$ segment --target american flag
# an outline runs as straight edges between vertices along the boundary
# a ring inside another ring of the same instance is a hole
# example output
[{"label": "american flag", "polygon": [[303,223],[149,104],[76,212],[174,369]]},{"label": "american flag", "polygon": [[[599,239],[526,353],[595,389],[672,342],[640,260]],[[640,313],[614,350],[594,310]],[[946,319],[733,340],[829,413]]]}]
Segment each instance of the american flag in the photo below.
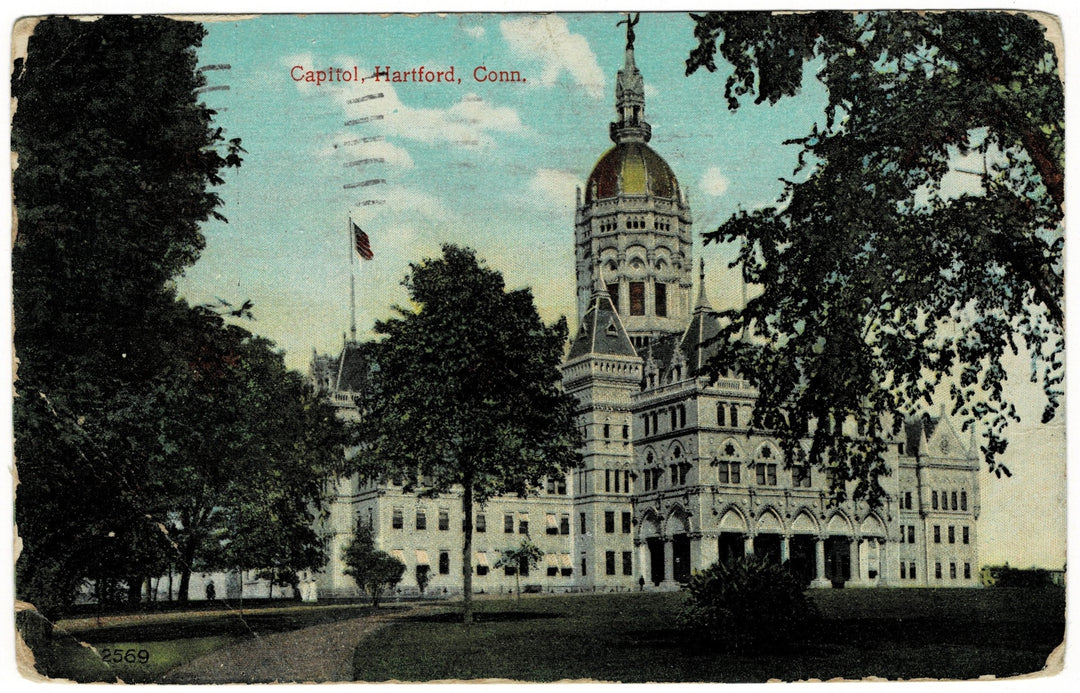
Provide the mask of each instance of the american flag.
[{"label": "american flag", "polygon": [[374,256],[370,244],[369,236],[358,226],[350,220],[351,227],[353,233],[355,250],[360,257],[364,260],[372,260]]}]

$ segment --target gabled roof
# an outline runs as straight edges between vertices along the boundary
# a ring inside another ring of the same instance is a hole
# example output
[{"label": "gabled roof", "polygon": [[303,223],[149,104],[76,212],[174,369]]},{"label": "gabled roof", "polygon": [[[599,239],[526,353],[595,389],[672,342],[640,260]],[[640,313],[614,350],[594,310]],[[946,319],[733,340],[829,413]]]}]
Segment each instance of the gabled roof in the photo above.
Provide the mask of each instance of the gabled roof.
[{"label": "gabled roof", "polygon": [[567,358],[568,361],[591,354],[637,357],[637,353],[630,340],[612,303],[609,293],[600,283],[594,288],[589,307],[584,316]]}]

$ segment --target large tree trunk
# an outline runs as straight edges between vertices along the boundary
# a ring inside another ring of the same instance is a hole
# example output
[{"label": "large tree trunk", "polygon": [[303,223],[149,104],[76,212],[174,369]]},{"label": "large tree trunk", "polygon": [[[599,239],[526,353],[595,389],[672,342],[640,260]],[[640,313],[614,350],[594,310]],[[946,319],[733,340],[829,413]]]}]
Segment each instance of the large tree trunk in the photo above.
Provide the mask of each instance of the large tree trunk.
[{"label": "large tree trunk", "polygon": [[463,623],[470,625],[473,621],[472,558],[473,524],[473,476],[471,472],[466,472],[463,479],[464,489],[462,498],[464,519],[464,541],[462,566],[463,586]]}]

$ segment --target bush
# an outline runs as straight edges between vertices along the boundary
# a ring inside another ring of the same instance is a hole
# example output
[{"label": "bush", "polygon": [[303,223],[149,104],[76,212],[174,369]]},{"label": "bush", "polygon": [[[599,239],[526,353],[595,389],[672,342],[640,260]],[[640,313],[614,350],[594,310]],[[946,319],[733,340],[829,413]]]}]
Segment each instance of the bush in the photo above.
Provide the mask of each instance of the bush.
[{"label": "bush", "polygon": [[735,651],[786,646],[813,622],[816,616],[815,608],[805,593],[806,586],[803,580],[788,568],[767,559],[751,557],[717,564],[692,576],[685,588],[689,594],[686,606],[679,618],[679,625],[691,635],[712,647],[724,651]]},{"label": "bush", "polygon": [[1054,586],[1049,570],[1036,568],[1026,569],[1018,569],[1006,566],[998,568],[995,575],[996,581],[993,586],[1000,588],[1046,588]]}]

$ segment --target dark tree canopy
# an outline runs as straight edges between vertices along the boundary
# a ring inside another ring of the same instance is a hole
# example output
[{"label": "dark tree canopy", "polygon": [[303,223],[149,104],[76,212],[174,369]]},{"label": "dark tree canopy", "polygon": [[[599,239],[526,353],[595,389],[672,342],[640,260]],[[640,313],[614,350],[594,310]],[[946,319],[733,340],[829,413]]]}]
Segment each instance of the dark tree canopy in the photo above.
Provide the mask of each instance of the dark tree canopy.
[{"label": "dark tree canopy", "polygon": [[183,583],[194,566],[236,565],[240,548],[261,567],[295,570],[320,565],[323,549],[311,529],[322,477],[339,470],[346,435],[326,404],[320,403],[298,374],[289,372],[272,344],[224,321],[224,313],[249,314],[249,303],[236,310],[189,306],[175,296],[171,279],[196,260],[204,244],[200,223],[219,216],[220,198],[213,190],[225,168],[240,165],[240,140],[225,141],[196,92],[203,84],[195,53],[205,32],[201,24],[156,17],[112,16],[88,22],[56,17],[37,22],[24,59],[16,61],[11,90],[17,102],[12,131],[17,235],[12,249],[15,353],[18,359],[14,419],[17,474],[16,521],[23,548],[17,563],[17,594],[52,617],[64,610],[84,580],[125,584],[135,600],[144,578],[179,569]]},{"label": "dark tree canopy", "polygon": [[549,327],[540,321],[529,289],[506,291],[502,276],[479,261],[471,250],[445,245],[442,257],[411,265],[411,273],[404,281],[414,307],[398,309],[399,317],[375,325],[383,340],[374,345],[378,389],[363,406],[364,447],[357,459],[357,469],[364,478],[401,477],[407,487],[429,496],[462,490],[465,527],[464,572],[467,620],[471,616],[472,505],[497,495],[533,493],[547,476],[563,475],[578,462],[579,435],[573,417],[575,402],[561,390],[559,367],[567,334],[565,319]]},{"label": "dark tree canopy", "polygon": [[[780,432],[788,460],[806,455],[797,441],[811,437],[810,462],[838,464],[837,491],[846,479],[857,479],[855,498],[879,499],[884,439],[898,431],[905,417],[917,415],[948,382],[952,415],[985,428],[982,452],[990,468],[999,472],[1008,421],[1019,419],[1005,387],[1009,354],[1030,354],[1032,381],[1041,383],[1047,399],[1042,421],[1052,418],[1059,403],[1063,373],[1062,246],[1064,147],[1063,84],[1044,27],[1031,16],[1001,12],[823,12],[788,14],[722,12],[693,17],[698,44],[687,61],[687,73],[717,69],[717,56],[733,66],[723,92],[729,109],[744,107],[743,97],[770,104],[798,93],[809,65],[829,92],[824,116],[802,140],[799,168],[774,207],[736,215],[705,237],[706,242],[735,242],[745,280],[761,290],[743,310],[731,311],[714,369],[743,372],[761,390],[752,424]],[[942,180],[962,155],[975,155],[977,191],[959,195],[941,187]]]}]

